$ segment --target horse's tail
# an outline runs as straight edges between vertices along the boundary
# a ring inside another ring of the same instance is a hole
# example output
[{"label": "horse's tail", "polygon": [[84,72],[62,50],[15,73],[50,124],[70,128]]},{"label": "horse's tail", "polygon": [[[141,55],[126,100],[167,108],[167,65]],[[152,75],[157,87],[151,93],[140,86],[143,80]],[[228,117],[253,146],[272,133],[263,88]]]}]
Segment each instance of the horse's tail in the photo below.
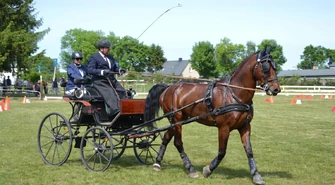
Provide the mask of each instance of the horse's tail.
[{"label": "horse's tail", "polygon": [[[144,120],[145,121],[149,121],[155,118],[158,114],[160,107],[159,100],[160,96],[165,89],[168,88],[168,85],[164,84],[155,84],[150,90],[148,95],[146,99],[145,105]],[[153,126],[153,122],[152,124],[148,124],[148,126]]]}]

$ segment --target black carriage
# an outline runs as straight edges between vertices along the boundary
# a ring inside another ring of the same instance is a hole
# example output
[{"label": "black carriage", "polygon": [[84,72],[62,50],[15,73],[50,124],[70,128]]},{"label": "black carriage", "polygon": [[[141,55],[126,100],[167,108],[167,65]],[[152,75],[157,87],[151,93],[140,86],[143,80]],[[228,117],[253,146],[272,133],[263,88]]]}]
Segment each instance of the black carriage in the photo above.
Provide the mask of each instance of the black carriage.
[{"label": "black carriage", "polygon": [[[152,164],[157,154],[158,149],[161,142],[161,137],[159,132],[151,132],[156,127],[150,126],[144,122],[143,116],[144,112],[145,99],[124,99],[120,100],[120,112],[112,117],[107,115],[105,103],[102,97],[94,88],[90,86],[90,80],[77,80],[77,83],[85,83],[85,89],[77,89],[72,96],[63,96],[64,101],[69,102],[72,108],[72,114],[70,119],[56,112],[51,113],[44,117],[39,127],[38,134],[38,143],[39,151],[45,163],[52,165],[60,166],[67,161],[72,149],[74,140],[74,148],[79,148],[82,160],[88,170],[95,171],[103,171],[107,169],[113,160],[119,159],[127,148],[133,148],[135,155],[139,162],[146,164]],[[74,115],[74,110],[79,110],[79,118],[75,121],[69,121]],[[133,94],[129,91],[128,94]]]}]

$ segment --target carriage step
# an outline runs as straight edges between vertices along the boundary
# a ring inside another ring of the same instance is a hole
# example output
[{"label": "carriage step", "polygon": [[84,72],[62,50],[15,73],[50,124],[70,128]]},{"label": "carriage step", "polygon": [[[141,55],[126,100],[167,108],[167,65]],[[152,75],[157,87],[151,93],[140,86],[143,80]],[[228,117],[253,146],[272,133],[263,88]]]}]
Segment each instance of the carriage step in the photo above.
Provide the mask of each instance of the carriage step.
[{"label": "carriage step", "polygon": [[111,126],[112,124],[112,122],[100,122],[100,125],[105,126]]},{"label": "carriage step", "polygon": [[111,126],[117,119],[121,114],[120,111],[119,113],[115,115],[115,116],[111,122],[100,122],[99,124],[103,126]]}]

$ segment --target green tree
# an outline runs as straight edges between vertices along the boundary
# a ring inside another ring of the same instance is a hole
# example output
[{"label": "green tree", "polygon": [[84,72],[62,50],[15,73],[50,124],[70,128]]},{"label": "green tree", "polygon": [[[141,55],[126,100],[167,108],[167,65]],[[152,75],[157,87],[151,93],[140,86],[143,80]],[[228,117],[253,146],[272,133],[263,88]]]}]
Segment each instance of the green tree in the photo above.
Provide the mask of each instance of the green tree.
[{"label": "green tree", "polygon": [[281,45],[277,44],[276,40],[270,39],[266,39],[262,41],[261,44],[258,45],[258,50],[261,51],[266,47],[268,48],[271,47],[271,56],[272,56],[274,61],[276,62],[277,66],[277,71],[281,71],[282,69],[282,67],[281,66],[285,64],[287,60],[284,55],[283,52],[283,47]]},{"label": "green tree", "polygon": [[214,57],[214,46],[208,41],[201,41],[197,43],[196,42],[192,49],[193,50],[190,61],[192,68],[196,70],[199,74],[201,77],[206,78],[217,77],[218,75],[217,66]]},{"label": "green tree", "polygon": [[34,31],[42,25],[42,19],[36,19],[37,15],[33,6],[33,0],[0,0],[0,41],[0,71],[11,71],[15,66],[20,72],[30,68],[29,60],[27,60],[30,56],[38,50],[37,43],[43,38],[45,34],[49,32],[49,29],[38,32]]},{"label": "green tree", "polygon": [[44,55],[44,52],[37,55],[33,56],[28,59],[30,64],[31,64],[31,68],[30,68],[29,72],[38,72],[38,66],[42,67],[41,68],[40,74],[53,74],[54,72],[54,63],[53,59]]},{"label": "green tree", "polygon": [[139,72],[143,72],[145,69],[148,57],[148,55],[150,48],[142,43],[139,43],[138,40],[130,36],[126,36],[120,39],[119,39],[117,43],[113,49],[113,52],[115,57],[119,62],[121,67],[126,69],[135,71]]},{"label": "green tree", "polygon": [[66,66],[72,63],[72,61],[71,56],[73,51],[79,51],[83,53],[83,64],[87,64],[88,58],[93,54],[97,52],[97,42],[101,39],[105,38],[103,32],[99,31],[89,31],[81,29],[71,29],[67,31],[66,31],[65,35],[61,38],[61,49],[60,58],[61,64],[66,70]]},{"label": "green tree", "polygon": [[301,57],[300,57],[302,61],[297,65],[297,68],[302,69],[312,69],[314,65],[315,66],[319,68],[325,68],[326,66],[326,62],[328,58],[327,54],[328,50],[325,48],[321,46],[318,46],[314,47],[313,45],[309,45],[304,48],[303,56],[302,54]]},{"label": "green tree", "polygon": [[163,66],[163,64],[166,60],[164,53],[161,47],[153,44],[150,46],[144,45],[141,41],[141,43],[136,39],[130,36],[126,36],[120,39],[117,39],[117,43],[113,49],[114,56],[119,62],[121,67],[133,71],[140,72],[149,71],[151,72],[160,70]]},{"label": "green tree", "polygon": [[121,38],[117,36],[112,32],[107,35],[100,31],[89,31],[81,29],[72,29],[65,32],[67,33],[62,37],[61,42],[61,52],[60,56],[63,68],[72,63],[71,57],[72,51],[81,51],[84,56],[83,60],[83,64],[87,64],[88,58],[93,54],[97,52],[97,42],[102,39],[107,39],[111,44],[111,50],[110,52],[117,62],[119,62],[120,67],[124,68],[128,70],[133,70],[139,72],[144,72],[149,65],[153,69],[162,69],[162,61],[167,61],[163,56],[163,52],[161,47],[153,45],[152,47],[147,46],[142,43],[139,43],[137,39],[127,36]]},{"label": "green tree", "polygon": [[162,69],[163,68],[163,64],[168,60],[164,57],[164,52],[161,47],[161,46],[153,44],[150,46],[150,50],[148,54],[149,54],[147,66],[147,71],[152,72],[158,71]]},{"label": "green tree", "polygon": [[245,50],[246,53],[245,58],[255,53],[256,51],[256,44],[252,41],[248,41],[246,44],[246,52]]},{"label": "green tree", "polygon": [[329,65],[333,63],[335,63],[335,49],[327,49],[328,64]]},{"label": "green tree", "polygon": [[230,39],[225,37],[226,38],[222,39],[220,43],[216,45],[215,53],[217,62],[218,64],[219,71],[224,75],[231,73],[245,58],[245,46],[241,44],[233,44]]}]

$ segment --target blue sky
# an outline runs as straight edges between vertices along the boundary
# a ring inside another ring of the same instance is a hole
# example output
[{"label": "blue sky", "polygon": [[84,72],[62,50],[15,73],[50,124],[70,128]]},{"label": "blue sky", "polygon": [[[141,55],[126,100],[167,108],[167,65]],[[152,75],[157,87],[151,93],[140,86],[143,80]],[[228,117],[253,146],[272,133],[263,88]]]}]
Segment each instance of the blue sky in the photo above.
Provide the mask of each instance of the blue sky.
[{"label": "blue sky", "polygon": [[121,1],[109,0],[58,0],[54,1],[44,0],[34,0],[38,18],[43,18],[43,24],[40,29],[50,28],[51,30],[39,44],[40,49],[46,49],[47,56],[58,59],[60,52],[60,40],[67,30],[75,28],[81,28],[87,30],[100,30],[106,33],[112,32],[121,37],[128,35],[136,38],[159,16],[168,9],[181,3],[182,7],[172,9],[160,18],[138,39],[147,45],[154,44],[161,45],[168,60],[177,60],[178,58],[189,59],[192,52],[192,48],[197,41],[210,41],[214,46],[227,36],[234,44],[244,44],[248,41],[252,41],[258,44],[264,39],[275,39],[277,43],[283,46],[283,51],[287,60],[282,69],[291,69],[300,62],[300,56],[306,46],[311,44],[315,46],[321,45],[327,48],[335,49],[335,10],[335,1],[327,0],[280,0],[274,1],[266,0],[209,0],[205,1],[195,0],[171,0],[167,1],[157,0],[125,0]]}]

